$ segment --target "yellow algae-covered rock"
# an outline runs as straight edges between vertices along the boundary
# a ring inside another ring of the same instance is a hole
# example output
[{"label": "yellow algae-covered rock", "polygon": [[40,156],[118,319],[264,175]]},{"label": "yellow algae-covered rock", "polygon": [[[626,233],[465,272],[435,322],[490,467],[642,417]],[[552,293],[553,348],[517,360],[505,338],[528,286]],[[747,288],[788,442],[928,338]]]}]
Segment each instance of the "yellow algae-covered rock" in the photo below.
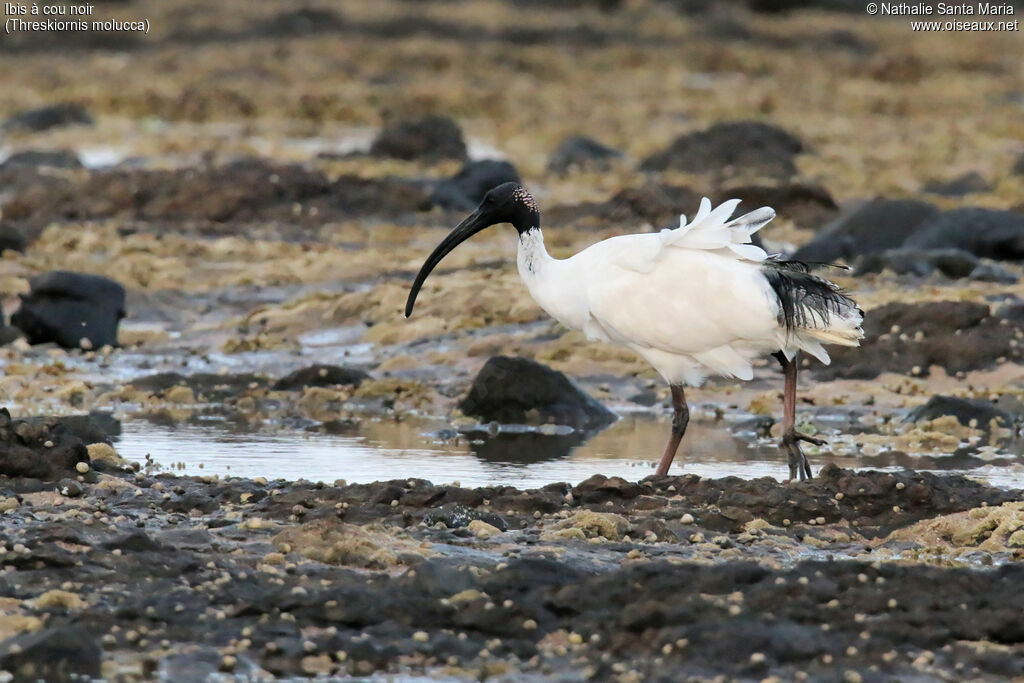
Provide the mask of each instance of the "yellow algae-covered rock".
[{"label": "yellow algae-covered rock", "polygon": [[997,507],[981,507],[961,512],[921,521],[893,532],[886,540],[915,541],[925,546],[952,549],[976,549],[993,551],[1016,547],[1024,547],[1024,502],[1010,502]]},{"label": "yellow algae-covered rock", "polygon": [[331,564],[352,566],[375,569],[383,569],[404,563],[402,556],[424,556],[424,550],[414,541],[400,538],[382,530],[373,531],[332,518],[315,520],[279,533],[273,540],[280,549],[286,545],[291,552],[297,552],[307,558]]},{"label": "yellow algae-covered rock", "polygon": [[102,461],[121,466],[128,464],[128,461],[121,457],[111,445],[103,442],[97,442],[87,446],[88,453],[91,461]]},{"label": "yellow algae-covered rock", "polygon": [[336,417],[341,404],[349,398],[351,392],[327,387],[310,386],[305,388],[297,404],[303,412],[317,419],[322,418],[329,419]]},{"label": "yellow algae-covered rock", "polygon": [[468,530],[478,538],[488,539],[503,532],[496,527],[481,520],[476,519],[469,522],[468,526]]},{"label": "yellow algae-covered rock", "polygon": [[452,605],[457,605],[465,603],[473,602],[477,600],[487,598],[486,594],[476,589],[466,589],[447,598],[448,603]]},{"label": "yellow algae-covered rock", "polygon": [[190,387],[178,385],[170,388],[165,394],[165,399],[171,403],[184,404],[196,403],[196,398],[193,391]]},{"label": "yellow algae-covered rock", "polygon": [[429,388],[420,383],[406,379],[392,378],[377,379],[362,382],[354,394],[355,397],[367,399],[397,397],[419,401],[428,397],[430,392]]},{"label": "yellow algae-covered rock", "polygon": [[29,604],[36,608],[40,609],[63,608],[73,610],[77,610],[88,606],[88,602],[83,599],[80,595],[67,591],[57,589],[53,589],[45,592],[36,598],[29,601]]},{"label": "yellow algae-covered rock", "polygon": [[587,510],[582,510],[554,525],[553,530],[570,529],[577,529],[587,538],[601,537],[611,540],[618,540],[624,535],[629,527],[629,522],[622,516],[611,513],[600,513]]},{"label": "yellow algae-covered rock", "polygon": [[20,504],[18,500],[14,497],[4,497],[0,499],[0,513],[8,512],[17,508]]},{"label": "yellow algae-covered rock", "polygon": [[0,641],[4,641],[8,638],[20,633],[37,631],[43,626],[43,622],[39,617],[26,615],[18,613],[10,614],[4,613],[0,610]]},{"label": "yellow algae-covered rock", "polygon": [[772,524],[762,518],[756,518],[744,524],[743,529],[748,532],[772,528]]},{"label": "yellow algae-covered rock", "polygon": [[542,532],[540,536],[541,540],[546,541],[579,540],[586,540],[587,536],[582,529],[573,527],[566,528],[546,530]]}]

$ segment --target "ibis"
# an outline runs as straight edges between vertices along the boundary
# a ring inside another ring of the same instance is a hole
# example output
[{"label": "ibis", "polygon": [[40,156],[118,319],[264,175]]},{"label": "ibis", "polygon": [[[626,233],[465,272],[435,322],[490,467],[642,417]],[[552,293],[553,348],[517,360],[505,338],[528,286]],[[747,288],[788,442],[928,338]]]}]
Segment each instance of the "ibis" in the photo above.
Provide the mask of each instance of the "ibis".
[{"label": "ibis", "polygon": [[831,361],[824,345],[857,346],[863,337],[863,311],[839,286],[810,272],[807,264],[771,255],[751,242],[751,236],[775,217],[775,211],[767,206],[731,219],[740,200],[728,200],[716,207],[705,197],[691,221],[681,216],[679,228],[611,237],[590,246],[566,259],[552,258],[545,248],[537,204],[529,192],[518,183],[505,183],[488,191],[478,208],[450,232],[425,260],[409,291],[404,315],[410,316],[424,281],[443,258],[471,236],[493,225],[510,224],[518,231],[518,274],[539,307],[568,328],[582,330],[587,338],[622,345],[642,356],[669,384],[674,412],[670,436],[656,471],[667,475],[690,419],[684,388],[699,386],[710,375],[749,381],[753,376],[753,362],[760,356],[772,354],[782,366],[784,381],[781,448],[787,455],[791,479],[813,476],[800,442],[826,443],[796,430],[796,396],[799,353],[804,352],[826,364]]}]

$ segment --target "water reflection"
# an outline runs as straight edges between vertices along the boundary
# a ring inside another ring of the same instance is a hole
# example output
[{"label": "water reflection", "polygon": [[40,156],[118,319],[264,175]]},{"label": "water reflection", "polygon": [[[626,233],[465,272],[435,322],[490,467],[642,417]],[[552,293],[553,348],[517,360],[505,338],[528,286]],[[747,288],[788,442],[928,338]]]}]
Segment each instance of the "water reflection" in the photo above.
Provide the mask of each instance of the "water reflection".
[{"label": "water reflection", "polygon": [[[117,448],[125,457],[141,461],[149,454],[166,468],[189,474],[212,474],[275,478],[360,482],[417,477],[441,483],[456,481],[468,486],[508,484],[531,488],[563,480],[574,484],[596,473],[636,480],[654,473],[654,462],[661,453],[669,426],[667,419],[634,414],[595,434],[559,431],[547,434],[535,429],[505,427],[491,434],[487,429],[458,434],[442,421],[420,420],[364,420],[330,434],[278,428],[271,432],[248,432],[239,425],[210,419],[179,423],[175,426],[135,420],[126,421]],[[786,476],[785,460],[772,440],[733,436],[725,423],[712,425],[692,424],[672,471],[713,477],[736,476],[747,478],[769,476],[781,479]],[[832,462],[842,467],[882,469],[922,469],[965,473],[986,478],[996,485],[1020,487],[1024,482],[1024,458],[1004,453],[994,457],[965,449],[949,455],[916,455],[893,451],[871,456],[824,453],[811,456],[816,467]]]}]

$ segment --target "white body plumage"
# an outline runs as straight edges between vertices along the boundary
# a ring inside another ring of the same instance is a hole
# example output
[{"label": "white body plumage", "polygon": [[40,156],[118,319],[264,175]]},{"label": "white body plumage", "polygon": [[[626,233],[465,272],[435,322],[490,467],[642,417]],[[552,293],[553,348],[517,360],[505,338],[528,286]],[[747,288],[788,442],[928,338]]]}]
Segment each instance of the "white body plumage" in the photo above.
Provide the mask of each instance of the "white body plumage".
[{"label": "white body plumage", "polygon": [[556,260],[547,253],[539,227],[519,233],[518,270],[530,294],[547,313],[569,328],[582,330],[588,338],[624,345],[645,358],[670,384],[700,385],[709,374],[751,380],[753,359],[779,350],[791,359],[797,351],[805,351],[827,364],[830,359],[822,344],[856,346],[864,335],[860,327],[863,315],[851,301],[841,298],[832,311],[802,316],[801,325],[786,325],[782,304],[767,275],[772,262],[763,250],[749,242],[752,234],[773,219],[775,211],[766,207],[728,221],[739,200],[729,200],[713,210],[706,198],[691,223],[683,215],[678,229],[613,237],[593,245],[568,258]]}]

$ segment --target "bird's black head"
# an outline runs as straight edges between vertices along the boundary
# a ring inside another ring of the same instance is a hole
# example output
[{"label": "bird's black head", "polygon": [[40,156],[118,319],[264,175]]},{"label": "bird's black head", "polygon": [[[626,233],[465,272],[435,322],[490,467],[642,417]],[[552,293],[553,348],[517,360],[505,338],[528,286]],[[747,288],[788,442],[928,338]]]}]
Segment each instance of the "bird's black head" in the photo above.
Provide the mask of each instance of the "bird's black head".
[{"label": "bird's black head", "polygon": [[419,291],[428,276],[441,260],[461,243],[473,235],[492,225],[511,223],[521,235],[532,229],[539,227],[539,212],[533,198],[527,190],[517,183],[509,182],[493,188],[487,192],[478,208],[450,232],[448,236],[440,243],[425,261],[415,279],[409,294],[405,310],[406,318],[411,315]]},{"label": "bird's black head", "polygon": [[514,182],[508,182],[497,186],[487,192],[476,212],[485,223],[483,227],[504,223],[511,223],[517,230],[521,234],[533,228],[539,227],[539,213],[535,200],[529,192],[519,184]]}]

